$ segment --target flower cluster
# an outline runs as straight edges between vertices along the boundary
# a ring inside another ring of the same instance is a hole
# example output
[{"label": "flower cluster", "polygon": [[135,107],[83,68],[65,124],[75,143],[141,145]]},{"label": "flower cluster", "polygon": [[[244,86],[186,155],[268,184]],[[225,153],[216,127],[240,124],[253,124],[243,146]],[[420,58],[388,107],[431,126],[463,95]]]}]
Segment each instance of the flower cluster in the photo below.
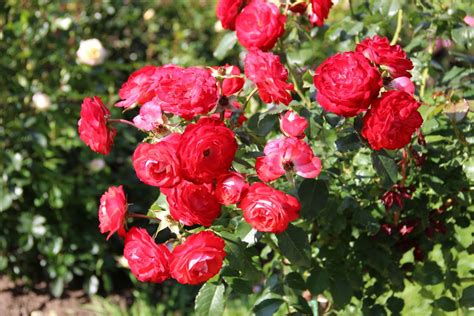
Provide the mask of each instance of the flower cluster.
[{"label": "flower cluster", "polygon": [[314,77],[314,84],[318,91],[317,98],[320,105],[327,111],[346,117],[352,117],[366,111],[362,133],[373,149],[378,150],[383,148],[391,150],[402,148],[410,142],[412,134],[420,127],[423,121],[418,109],[421,104],[413,97],[414,91],[414,85],[410,80],[410,71],[414,66],[399,45],[391,45],[386,37],[375,36],[371,38],[367,38],[356,46],[355,51],[336,54],[326,60],[316,69]]}]

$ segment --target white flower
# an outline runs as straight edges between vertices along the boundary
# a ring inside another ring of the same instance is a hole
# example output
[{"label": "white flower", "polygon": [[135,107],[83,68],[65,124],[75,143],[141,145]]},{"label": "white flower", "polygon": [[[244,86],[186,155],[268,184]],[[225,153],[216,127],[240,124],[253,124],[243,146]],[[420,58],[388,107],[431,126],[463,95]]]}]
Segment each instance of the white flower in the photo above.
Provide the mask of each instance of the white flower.
[{"label": "white flower", "polygon": [[55,25],[59,28],[63,30],[68,30],[70,27],[73,21],[70,17],[65,17],[61,18],[57,18],[55,21]]},{"label": "white flower", "polygon": [[99,40],[94,38],[95,39],[90,39],[80,42],[80,46],[76,53],[78,62],[82,64],[90,65],[91,66],[95,66],[103,63],[107,53],[101,42]]},{"label": "white flower", "polygon": [[153,9],[149,9],[145,11],[143,15],[143,19],[146,21],[151,20],[155,15],[155,10]]},{"label": "white flower", "polygon": [[51,101],[48,95],[45,94],[40,92],[38,92],[34,94],[32,98],[32,104],[34,108],[41,111],[49,109],[51,105]]}]

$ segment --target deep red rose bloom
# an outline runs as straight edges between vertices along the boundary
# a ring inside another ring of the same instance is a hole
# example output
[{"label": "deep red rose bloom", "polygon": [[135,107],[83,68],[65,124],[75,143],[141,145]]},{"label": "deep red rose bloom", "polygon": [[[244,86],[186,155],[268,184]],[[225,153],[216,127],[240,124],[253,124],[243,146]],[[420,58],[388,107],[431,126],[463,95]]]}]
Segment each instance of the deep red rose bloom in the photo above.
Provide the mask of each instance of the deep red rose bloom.
[{"label": "deep red rose bloom", "polygon": [[144,143],[140,143],[137,147],[132,158],[133,164],[137,177],[146,184],[159,187],[168,187],[176,185],[181,179],[181,173],[179,161],[177,157],[177,150],[180,140],[181,134],[173,133],[160,140],[159,142],[154,144]]},{"label": "deep red rose bloom", "polygon": [[220,120],[209,117],[202,117],[197,123],[188,125],[183,133],[178,150],[178,155],[183,173],[183,175],[187,180],[198,183],[208,183],[219,176],[228,172],[234,158],[237,148],[237,144],[233,131],[226,127]]},{"label": "deep red rose bloom", "polygon": [[155,242],[145,229],[134,227],[132,227],[126,236],[124,250],[124,256],[127,260],[131,270],[138,280],[145,282],[160,283],[169,278],[169,267],[168,263],[171,255],[169,249],[163,244],[156,244]]},{"label": "deep red rose bloom", "polygon": [[127,203],[124,191],[122,186],[116,187],[112,186],[101,196],[99,209],[98,212],[98,216],[100,224],[99,226],[101,234],[108,232],[107,241],[116,231],[120,236],[124,237],[125,235],[124,223],[127,210]]},{"label": "deep red rose bloom", "polygon": [[285,27],[286,17],[280,13],[279,8],[273,3],[262,0],[253,0],[250,4],[246,6],[238,16],[235,25],[237,37],[240,43],[248,49],[255,48],[265,51],[272,49],[280,36],[284,33]]},{"label": "deep red rose bloom", "polygon": [[366,138],[373,149],[378,150],[383,148],[391,150],[402,148],[410,142],[412,135],[421,125],[423,120],[417,109],[421,106],[412,96],[405,92],[394,90],[383,93],[380,98],[374,101],[371,108],[364,117],[364,123],[362,131],[362,135]]},{"label": "deep red rose bloom", "polygon": [[187,238],[184,243],[175,247],[171,255],[170,262],[170,272],[172,277],[182,284],[190,284],[195,285],[205,282],[217,274],[221,269],[226,253],[224,250],[225,244],[224,240],[208,230],[192,235]]},{"label": "deep red rose bloom", "polygon": [[[230,78],[226,78],[222,80],[221,87],[221,94],[228,97],[239,92],[243,88],[245,81],[244,77],[240,77],[241,73],[240,69],[236,66],[226,65],[221,67],[217,66],[213,67],[217,72],[222,72],[222,75],[229,76]],[[238,77],[231,78],[231,76],[240,76]]]},{"label": "deep red rose bloom", "polygon": [[311,0],[311,12],[309,16],[310,20],[312,24],[320,27],[324,25],[324,21],[328,18],[329,12],[333,4],[331,0]]},{"label": "deep red rose bloom", "polygon": [[409,71],[413,68],[413,64],[401,47],[398,45],[390,45],[389,40],[385,37],[381,37],[376,35],[372,38],[367,38],[357,45],[355,50],[363,54],[367,58],[379,66],[386,66],[392,78],[405,77],[411,77]]},{"label": "deep red rose bloom", "polygon": [[304,135],[305,130],[308,126],[308,122],[306,118],[302,117],[295,112],[291,110],[280,116],[280,129],[284,135],[289,137],[304,138],[305,134]]},{"label": "deep red rose bloom", "polygon": [[264,148],[264,152],[265,156],[258,157],[256,161],[256,169],[258,177],[263,181],[267,182],[275,180],[283,175],[288,171],[294,171],[296,174],[305,178],[314,178],[318,176],[321,170],[321,163],[318,157],[315,157],[311,148],[307,143],[300,139],[282,137],[269,141]]},{"label": "deep red rose bloom", "polygon": [[197,67],[182,68],[174,65],[167,65],[160,68],[158,72],[154,91],[155,95],[153,102],[161,107],[163,112],[174,114],[186,119],[191,119],[197,115],[202,114],[206,114],[212,110],[217,104],[218,96],[217,82],[213,76],[205,69]]},{"label": "deep red rose bloom", "polygon": [[218,202],[227,206],[229,205],[238,203],[248,188],[248,184],[242,174],[235,172],[231,172],[221,176],[217,179],[215,192]]},{"label": "deep red rose bloom", "polygon": [[346,52],[337,54],[325,60],[316,70],[314,77],[314,83],[317,90],[317,99],[320,105],[327,111],[346,117],[351,117],[366,110],[374,99],[377,97],[382,86],[382,79],[377,69],[371,65],[370,61],[361,54],[354,52]]},{"label": "deep red rose bloom", "polygon": [[195,184],[189,181],[183,180],[176,186],[169,188],[164,188],[160,190],[167,196],[171,216],[176,220],[188,226],[197,225],[210,226],[214,220],[216,218],[220,215],[221,207],[216,198],[211,184]]},{"label": "deep red rose bloom", "polygon": [[292,84],[287,83],[288,76],[288,72],[282,64],[281,64],[279,56],[275,55],[272,53],[267,53],[257,50],[251,50],[246,56],[244,60],[245,65],[244,69],[246,76],[256,84],[261,99],[266,103],[282,103],[287,105],[292,101],[291,92],[294,89]]},{"label": "deep red rose bloom", "polygon": [[119,96],[122,100],[115,105],[118,107],[123,107],[128,108],[136,103],[143,104],[151,100],[154,96],[153,87],[155,80],[154,76],[158,68],[154,66],[146,66],[131,74],[126,83],[124,83],[119,91]]},{"label": "deep red rose bloom", "polygon": [[235,30],[235,23],[237,16],[242,8],[245,4],[246,0],[219,0],[219,1],[216,7],[216,14],[217,18],[221,21],[222,26],[224,29]]},{"label": "deep red rose bloom", "polygon": [[290,222],[296,220],[299,216],[299,212],[301,207],[299,201],[294,197],[278,190],[272,188],[262,183],[253,183],[250,187],[248,191],[238,206],[243,210],[244,218],[252,227],[259,231],[266,232],[279,233],[284,232]]},{"label": "deep red rose bloom", "polygon": [[117,132],[115,128],[110,127],[107,125],[110,112],[105,106],[100,98],[95,96],[92,98],[85,98],[81,106],[80,119],[78,122],[78,130],[81,140],[94,151],[101,154],[106,155],[110,152],[112,146]]}]

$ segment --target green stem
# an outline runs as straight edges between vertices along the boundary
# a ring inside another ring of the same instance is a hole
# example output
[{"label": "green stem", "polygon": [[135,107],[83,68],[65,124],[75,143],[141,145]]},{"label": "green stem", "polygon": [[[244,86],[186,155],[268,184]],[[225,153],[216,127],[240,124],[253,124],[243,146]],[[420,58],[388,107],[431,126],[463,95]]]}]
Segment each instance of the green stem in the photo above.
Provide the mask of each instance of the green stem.
[{"label": "green stem", "polygon": [[397,42],[401,31],[402,26],[403,12],[402,8],[398,10],[397,20],[397,24],[396,29],[394,35],[390,44],[394,46]]},{"label": "green stem", "polygon": [[310,102],[307,99],[300,89],[293,70],[288,63],[288,68],[292,82],[293,82],[295,92],[296,92],[303,102],[308,109],[309,109],[312,107]]},{"label": "green stem", "polygon": [[158,221],[160,220],[154,217],[149,216],[141,214],[133,213],[127,213],[127,217],[138,218],[147,219],[156,221],[160,222]]},{"label": "green stem", "polygon": [[250,93],[247,97],[242,107],[242,112],[245,113],[246,107],[250,100],[253,96],[258,90],[258,89],[256,86]]},{"label": "green stem", "polygon": [[134,127],[137,128],[135,124],[133,122],[123,119],[109,119],[108,122],[113,123],[121,123],[129,125]]}]

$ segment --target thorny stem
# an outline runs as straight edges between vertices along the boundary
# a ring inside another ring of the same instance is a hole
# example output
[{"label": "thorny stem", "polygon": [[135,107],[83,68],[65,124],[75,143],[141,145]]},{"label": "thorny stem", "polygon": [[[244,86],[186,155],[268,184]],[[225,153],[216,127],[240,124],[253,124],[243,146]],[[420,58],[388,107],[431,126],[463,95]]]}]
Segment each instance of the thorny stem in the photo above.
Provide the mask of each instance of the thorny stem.
[{"label": "thorny stem", "polygon": [[108,122],[113,123],[121,123],[129,125],[134,127],[137,128],[135,124],[133,122],[123,119],[109,119]]},{"label": "thorny stem", "polygon": [[305,104],[305,106],[309,109],[312,107],[310,102],[308,102],[308,101],[300,89],[298,84],[294,73],[292,68],[291,68],[289,64],[288,63],[288,68],[292,81],[294,85],[294,89],[295,91],[299,96]]},{"label": "thorny stem", "polygon": [[147,219],[157,221],[158,221],[160,220],[154,217],[149,216],[141,214],[133,213],[127,213],[127,217],[138,218]]},{"label": "thorny stem", "polygon": [[258,89],[256,86],[250,93],[247,97],[242,107],[242,112],[245,113],[246,107],[250,100],[253,96],[258,90]]},{"label": "thorny stem", "polygon": [[396,29],[394,35],[390,44],[393,45],[394,45],[397,43],[400,33],[402,27],[403,11],[404,10],[400,9],[398,11],[397,20],[397,24]]}]

